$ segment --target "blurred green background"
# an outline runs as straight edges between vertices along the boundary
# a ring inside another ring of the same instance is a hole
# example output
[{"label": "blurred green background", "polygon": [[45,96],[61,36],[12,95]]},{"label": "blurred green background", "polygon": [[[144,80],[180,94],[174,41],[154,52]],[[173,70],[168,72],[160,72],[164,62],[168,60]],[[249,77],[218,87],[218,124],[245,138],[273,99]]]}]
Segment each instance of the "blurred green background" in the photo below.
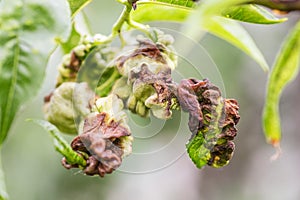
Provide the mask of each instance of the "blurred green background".
[{"label": "blurred green background", "polygon": [[[283,152],[281,157],[275,162],[271,162],[270,158],[274,153],[274,149],[265,143],[261,123],[261,116],[264,100],[267,76],[255,62],[234,47],[223,41],[210,35],[206,35],[200,43],[209,54],[218,67],[223,80],[226,96],[235,98],[239,101],[241,119],[238,125],[239,132],[235,140],[236,146],[235,154],[229,165],[220,169],[215,169],[207,167],[201,170],[197,169],[184,151],[184,145],[189,136],[185,122],[187,118],[186,114],[175,113],[174,119],[166,123],[152,119],[144,124],[140,122],[137,117],[130,115],[133,126],[133,133],[136,138],[134,149],[137,153],[125,160],[121,170],[102,178],[85,176],[76,170],[67,171],[60,164],[61,156],[54,151],[51,138],[43,129],[29,122],[24,122],[28,118],[43,118],[42,108],[44,96],[49,93],[54,86],[57,73],[56,68],[62,56],[58,50],[51,58],[47,70],[47,76],[37,97],[24,105],[15,120],[3,149],[3,164],[6,175],[7,187],[12,200],[77,200],[81,199],[96,200],[115,200],[119,199],[132,200],[169,200],[180,200],[184,199],[193,200],[280,200],[284,199],[293,200],[300,200],[300,159],[299,148],[300,136],[298,127],[300,120],[300,95],[299,91],[300,79],[299,75],[284,91],[280,106],[282,121],[283,135],[282,146]],[[272,64],[283,39],[300,15],[291,14],[288,22],[282,24],[269,26],[243,24],[253,37],[269,63]],[[123,8],[116,1],[94,1],[84,10],[91,23],[91,30],[95,33],[109,34],[112,25]],[[178,73],[174,77],[190,76],[183,64],[178,67]],[[197,66],[205,68],[207,63],[199,58]],[[198,57],[199,51],[190,51],[189,57]],[[152,137],[146,137],[149,126],[154,134]],[[173,24],[163,24],[163,26],[178,27]],[[195,77],[202,78],[196,72]],[[66,136],[69,141],[73,137]],[[161,26],[159,22],[154,26]]]}]

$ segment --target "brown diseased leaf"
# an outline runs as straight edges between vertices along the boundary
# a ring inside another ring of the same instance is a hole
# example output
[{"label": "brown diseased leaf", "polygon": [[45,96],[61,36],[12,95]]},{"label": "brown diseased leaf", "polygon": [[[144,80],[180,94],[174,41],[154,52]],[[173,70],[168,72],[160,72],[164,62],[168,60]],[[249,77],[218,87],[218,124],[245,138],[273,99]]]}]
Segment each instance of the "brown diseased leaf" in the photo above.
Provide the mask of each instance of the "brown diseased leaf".
[{"label": "brown diseased leaf", "polygon": [[117,66],[120,68],[122,68],[125,62],[129,59],[131,59],[137,56],[141,55],[157,61],[158,62],[165,64],[167,63],[158,47],[157,48],[156,44],[149,39],[145,40],[145,39],[141,40],[138,40],[139,44],[139,46],[135,51],[128,55],[119,57],[117,60]]},{"label": "brown diseased leaf", "polygon": [[232,141],[237,134],[237,130],[235,126],[239,121],[240,117],[238,111],[239,108],[236,100],[232,99],[226,99],[221,96],[221,92],[218,87],[214,85],[208,80],[184,79],[181,82],[178,88],[178,99],[181,107],[184,111],[189,112],[189,128],[192,133],[191,141],[196,137],[201,137],[205,139],[201,145],[210,150],[210,157],[207,161],[207,164],[214,167],[221,167],[227,164],[233,154],[234,148],[234,144]]},{"label": "brown diseased leaf", "polygon": [[[123,152],[122,148],[119,145],[119,138],[125,136],[129,136],[130,134],[129,130],[124,127],[119,123],[109,118],[106,113],[102,112],[93,116],[89,116],[84,123],[83,134],[80,135],[74,138],[71,144],[72,149],[76,151],[80,154],[88,155],[87,160],[87,165],[83,171],[86,175],[95,175],[97,174],[102,177],[106,174],[113,172],[117,168],[121,165]],[[65,168],[69,169],[73,167],[79,167],[77,166],[73,166],[69,164],[63,159],[62,163]]]}]

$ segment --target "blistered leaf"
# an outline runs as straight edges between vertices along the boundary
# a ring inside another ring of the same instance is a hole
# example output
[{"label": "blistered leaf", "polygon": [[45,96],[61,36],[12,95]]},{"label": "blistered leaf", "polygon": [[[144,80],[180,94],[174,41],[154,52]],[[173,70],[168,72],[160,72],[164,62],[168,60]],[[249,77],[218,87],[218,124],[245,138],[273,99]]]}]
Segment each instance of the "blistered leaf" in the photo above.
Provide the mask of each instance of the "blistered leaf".
[{"label": "blistered leaf", "polygon": [[279,102],[282,91],[285,87],[296,75],[299,69],[300,49],[300,20],[292,32],[289,35],[285,41],[283,46],[276,60],[270,76],[268,85],[266,101],[264,109],[263,118],[263,125],[266,138],[267,142],[268,142],[275,146],[278,146],[281,138],[281,131],[279,111]]},{"label": "blistered leaf", "polygon": [[245,5],[234,6],[227,9],[223,12],[222,13],[223,16],[229,18],[245,22],[260,24],[274,24],[283,22],[287,20],[287,18],[278,18],[269,11],[261,7],[255,5],[249,4]]},{"label": "blistered leaf", "polygon": [[[100,98],[95,102],[95,111],[86,117],[83,126],[83,132],[72,140],[71,145],[72,149],[80,154],[84,154],[87,164],[83,171],[86,175],[94,175],[98,174],[102,177],[106,174],[111,173],[122,164],[122,157],[129,155],[132,150],[132,142],[133,138],[127,123],[127,118],[126,114],[123,110],[123,102],[115,95],[111,94],[108,97]],[[63,158],[63,166],[68,169],[73,168],[78,168],[77,164],[72,164],[68,162],[64,162]]]},{"label": "blistered leaf", "polygon": [[49,132],[49,134],[53,137],[54,141],[54,145],[56,150],[57,151],[64,156],[69,164],[76,164],[82,167],[86,166],[86,162],[85,159],[72,149],[70,145],[65,140],[61,135],[58,129],[52,124],[46,121],[42,120],[38,120],[34,119],[35,120],[30,120],[44,128],[45,130]]},{"label": "blistered leaf", "polygon": [[45,117],[48,121],[57,127],[61,132],[71,134],[78,134],[78,125],[85,117],[87,115],[91,112],[90,108],[94,98],[95,94],[89,87],[87,83],[83,82],[82,83],[68,82],[64,82],[49,95],[45,99],[44,109]]},{"label": "blistered leaf", "polygon": [[73,16],[77,13],[92,1],[93,0],[68,0],[68,1],[70,5],[72,16]]},{"label": "blistered leaf", "polygon": [[227,165],[232,157],[235,145],[232,141],[237,134],[237,130],[235,126],[238,122],[240,118],[238,111],[239,108],[236,100],[232,99],[225,99],[221,96],[221,92],[218,87],[215,86],[206,79],[202,81],[194,79],[183,79],[178,87],[178,100],[183,111],[189,112],[189,128],[192,133],[192,135],[187,145],[187,151],[190,157],[197,167],[200,168],[207,165],[217,168]]},{"label": "blistered leaf", "polygon": [[68,4],[64,0],[50,1],[43,1],[29,0],[25,2],[23,1],[3,1],[0,6],[0,83],[1,87],[0,94],[0,144],[4,141],[17,111],[21,105],[36,94],[43,80],[48,57],[56,45],[55,40],[58,36],[62,40],[67,39],[71,25],[69,8]]},{"label": "blistered leaf", "polygon": [[207,162],[210,158],[210,150],[204,147],[203,142],[204,144],[204,138],[202,134],[201,133],[199,134],[191,140],[188,143],[186,147],[187,147],[187,151],[191,159],[195,164],[198,168],[201,168],[207,164]]}]

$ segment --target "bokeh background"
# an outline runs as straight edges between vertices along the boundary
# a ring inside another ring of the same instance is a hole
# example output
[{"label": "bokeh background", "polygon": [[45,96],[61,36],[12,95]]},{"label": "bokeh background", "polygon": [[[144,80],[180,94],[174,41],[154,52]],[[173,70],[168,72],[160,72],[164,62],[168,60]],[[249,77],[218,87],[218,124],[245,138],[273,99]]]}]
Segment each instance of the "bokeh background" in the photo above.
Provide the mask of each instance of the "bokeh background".
[{"label": "bokeh background", "polygon": [[[236,98],[239,102],[241,119],[238,125],[239,132],[235,140],[236,146],[235,154],[229,165],[220,169],[215,169],[208,167],[200,170],[196,168],[184,151],[184,146],[189,134],[186,123],[187,116],[179,112],[175,113],[173,119],[168,122],[162,122],[153,120],[142,122],[136,116],[130,115],[130,119],[133,126],[133,133],[136,138],[134,150],[138,153],[124,160],[124,165],[122,169],[104,178],[85,176],[76,170],[67,171],[60,164],[61,156],[54,151],[51,138],[43,129],[29,122],[24,122],[28,118],[43,118],[42,108],[43,104],[43,98],[54,86],[57,73],[56,68],[62,56],[58,50],[50,59],[45,81],[37,97],[23,106],[12,126],[9,136],[3,147],[3,164],[6,175],[7,188],[12,200],[78,200],[82,199],[95,200],[115,200],[119,199],[130,200],[180,200],[184,199],[195,200],[283,200],[300,200],[300,174],[299,170],[300,162],[299,146],[300,140],[299,128],[300,118],[300,95],[299,91],[300,81],[299,76],[284,90],[280,106],[283,134],[282,145],[282,156],[277,160],[271,163],[270,158],[275,152],[273,148],[265,143],[261,123],[261,115],[264,101],[267,76],[256,63],[243,53],[229,44],[211,35],[206,35],[199,43],[207,52],[218,68],[222,79],[222,87],[228,97]],[[261,25],[242,24],[250,33],[265,56],[269,64],[272,64],[281,45],[289,30],[300,16],[299,14],[290,14],[290,20],[282,24],[265,26]],[[115,1],[93,1],[85,10],[86,15],[90,22],[90,27],[93,33],[109,34],[112,25],[123,8]],[[189,51],[189,58],[199,58],[198,62],[193,64],[196,70],[209,69],[210,64],[200,58],[201,51]],[[191,76],[184,63],[178,67],[177,78]],[[168,27],[177,31],[178,25],[157,23],[152,25]],[[202,78],[198,73],[190,73],[197,78]],[[152,137],[147,137],[147,132],[151,132]],[[69,141],[73,137],[65,136]]]}]

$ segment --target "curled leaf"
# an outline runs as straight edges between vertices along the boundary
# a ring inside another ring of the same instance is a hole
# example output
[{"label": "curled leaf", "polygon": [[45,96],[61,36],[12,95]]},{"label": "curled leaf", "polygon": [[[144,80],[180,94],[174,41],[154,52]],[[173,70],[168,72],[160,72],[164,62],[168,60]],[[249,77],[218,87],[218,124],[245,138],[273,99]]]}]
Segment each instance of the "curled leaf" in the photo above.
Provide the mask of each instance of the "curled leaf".
[{"label": "curled leaf", "polygon": [[181,106],[184,111],[189,112],[189,127],[192,134],[191,138],[187,145],[187,150],[192,160],[196,165],[199,168],[207,165],[218,168],[227,165],[233,154],[234,148],[234,144],[232,141],[236,135],[237,131],[235,126],[238,122],[240,117],[238,113],[238,106],[236,100],[230,99],[224,99],[221,95],[220,89],[205,79],[202,81],[191,79],[183,79],[178,87],[178,99]]},{"label": "curled leaf", "polygon": [[[80,155],[85,155],[87,166],[83,170],[84,173],[88,175],[95,175],[97,174],[102,177],[106,174],[111,173],[120,166],[123,158],[131,153],[131,144],[133,139],[129,128],[127,125],[121,110],[123,107],[122,102],[114,102],[111,100],[118,98],[114,95],[110,95],[102,100],[97,102],[97,107],[99,108],[99,112],[95,112],[86,117],[83,127],[83,133],[73,139],[71,145],[72,149]],[[67,162],[63,162],[63,164],[67,169],[79,166],[73,165]],[[109,112],[105,111],[109,110]]]},{"label": "curled leaf", "polygon": [[152,73],[149,69],[149,67],[145,64],[141,66],[140,71],[136,72],[132,72],[129,80],[133,82],[133,88],[132,93],[138,101],[142,102],[142,103],[146,108],[151,110],[154,116],[161,119],[167,119],[171,117],[173,108],[176,107],[177,102],[176,93],[176,86],[171,77],[171,70],[167,69],[156,74]]},{"label": "curled leaf", "polygon": [[45,117],[48,121],[57,126],[59,130],[65,133],[76,134],[78,133],[78,125],[83,118],[91,112],[91,104],[95,94],[88,86],[86,83],[65,82],[55,89],[54,92],[45,98],[45,103],[44,107]]},{"label": "curled leaf", "polygon": [[281,132],[279,110],[279,102],[282,91],[289,82],[295,77],[298,72],[299,68],[300,52],[300,20],[293,30],[289,35],[285,41],[283,46],[275,62],[274,66],[270,75],[268,84],[266,102],[264,107],[263,116],[263,126],[265,135],[267,142],[278,148],[281,138]]},{"label": "curled leaf", "polygon": [[157,73],[166,68],[169,68],[174,69],[175,65],[175,63],[170,60],[170,58],[161,51],[160,47],[163,48],[163,46],[160,46],[149,39],[143,39],[145,38],[138,40],[139,44],[139,45],[134,51],[124,55],[119,56],[116,61],[116,65],[120,73],[124,76],[128,77],[131,71],[135,70],[136,68],[138,69],[144,63],[146,63],[151,66],[150,70],[154,73]]},{"label": "curled leaf", "polygon": [[[136,113],[143,117],[148,116],[150,109],[154,116],[163,119],[167,119],[171,117],[172,112],[171,110],[176,108],[178,104],[176,98],[176,86],[171,77],[171,70],[174,69],[177,64],[177,58],[173,51],[171,44],[172,44],[174,40],[170,35],[164,34],[160,31],[154,29],[153,34],[153,40],[140,37],[138,38],[139,46],[133,51],[127,52],[116,59],[116,66],[120,73],[124,76],[114,87],[113,91],[125,100],[126,100],[128,109],[135,113]],[[121,92],[120,88],[124,89],[124,92]]]}]

